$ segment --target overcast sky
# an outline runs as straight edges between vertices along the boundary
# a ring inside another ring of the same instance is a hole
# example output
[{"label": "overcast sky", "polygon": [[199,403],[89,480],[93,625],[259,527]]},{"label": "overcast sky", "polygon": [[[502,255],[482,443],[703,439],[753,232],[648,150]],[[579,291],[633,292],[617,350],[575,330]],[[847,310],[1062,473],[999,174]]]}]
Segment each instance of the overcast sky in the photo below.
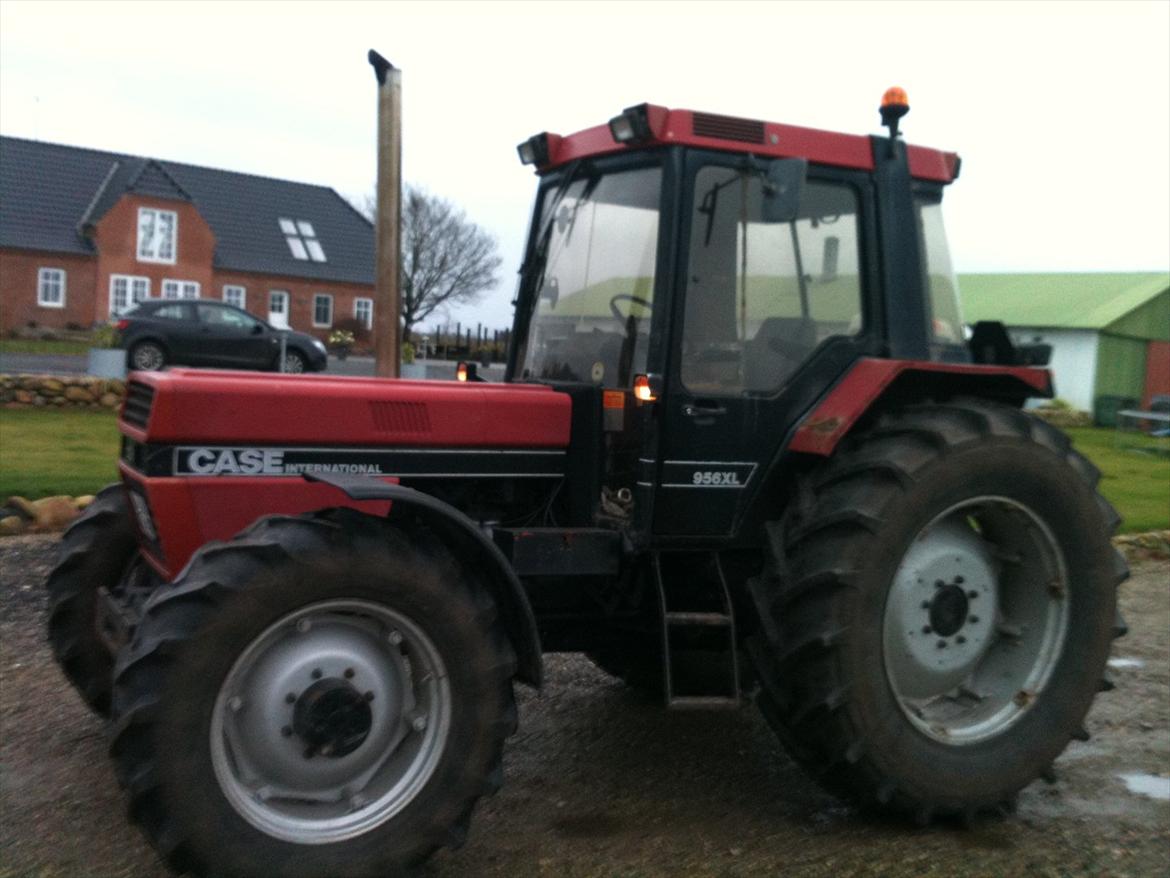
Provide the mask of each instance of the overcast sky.
[{"label": "overcast sky", "polygon": [[323,3],[36,3],[0,2],[0,132],[324,184],[354,198],[372,192],[375,169],[375,84],[364,55],[373,46],[404,71],[404,177],[456,202],[498,239],[504,261],[500,284],[478,307],[461,309],[453,318],[507,325],[535,179],[516,159],[515,144],[540,130],[566,133],[604,122],[623,108],[643,101],[863,134],[880,130],[876,106],[887,85],[904,86],[913,110],[902,125],[909,141],[956,151],[963,156],[962,178],[949,191],[944,207],[958,271],[1165,270],[1170,264],[1170,2],[784,3]]}]

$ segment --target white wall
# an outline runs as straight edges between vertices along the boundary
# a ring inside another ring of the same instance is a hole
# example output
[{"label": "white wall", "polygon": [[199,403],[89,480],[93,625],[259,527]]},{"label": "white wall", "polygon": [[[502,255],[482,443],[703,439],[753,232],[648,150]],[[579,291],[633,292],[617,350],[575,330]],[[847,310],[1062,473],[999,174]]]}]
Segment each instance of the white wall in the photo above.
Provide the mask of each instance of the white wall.
[{"label": "white wall", "polygon": [[1053,373],[1056,395],[1078,409],[1092,412],[1097,365],[1098,335],[1096,330],[1079,330],[1008,327],[1011,337],[1015,343],[1044,343],[1053,345],[1053,352],[1049,367]]}]

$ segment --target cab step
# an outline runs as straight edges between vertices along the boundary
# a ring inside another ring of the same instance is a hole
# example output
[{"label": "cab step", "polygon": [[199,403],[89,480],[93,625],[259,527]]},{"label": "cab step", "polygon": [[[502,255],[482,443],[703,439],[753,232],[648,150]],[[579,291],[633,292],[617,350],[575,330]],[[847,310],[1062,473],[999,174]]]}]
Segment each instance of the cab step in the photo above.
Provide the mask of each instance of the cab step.
[{"label": "cab step", "polygon": [[718,554],[714,552],[659,552],[654,554],[654,577],[659,601],[662,626],[664,699],[667,707],[673,709],[726,709],[739,707],[741,703],[737,642],[733,606]]}]

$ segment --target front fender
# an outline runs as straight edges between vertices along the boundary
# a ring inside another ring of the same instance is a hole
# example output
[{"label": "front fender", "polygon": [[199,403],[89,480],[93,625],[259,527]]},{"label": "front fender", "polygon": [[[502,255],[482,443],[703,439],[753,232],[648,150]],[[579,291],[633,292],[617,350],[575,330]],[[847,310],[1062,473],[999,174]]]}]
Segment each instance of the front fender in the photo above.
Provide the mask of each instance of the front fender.
[{"label": "front fender", "polygon": [[304,474],[305,480],[330,485],[356,501],[391,500],[390,520],[403,516],[414,517],[440,536],[467,565],[481,575],[498,606],[508,635],[518,658],[517,678],[537,688],[541,687],[543,666],[538,630],[531,605],[516,574],[501,551],[470,518],[451,505],[414,489],[368,477],[325,474]]}]

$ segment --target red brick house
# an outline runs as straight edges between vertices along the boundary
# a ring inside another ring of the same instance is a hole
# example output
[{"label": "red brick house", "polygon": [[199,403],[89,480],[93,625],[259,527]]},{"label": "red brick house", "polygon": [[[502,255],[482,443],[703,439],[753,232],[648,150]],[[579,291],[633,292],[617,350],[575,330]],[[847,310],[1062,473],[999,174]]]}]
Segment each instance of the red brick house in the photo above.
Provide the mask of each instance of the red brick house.
[{"label": "red brick house", "polygon": [[370,327],[373,316],[374,236],[371,224],[331,188],[179,163],[0,136],[0,331],[45,328],[84,328],[110,320],[143,298],[201,298],[223,300],[243,307],[261,319],[326,338],[333,327],[355,320]]}]

